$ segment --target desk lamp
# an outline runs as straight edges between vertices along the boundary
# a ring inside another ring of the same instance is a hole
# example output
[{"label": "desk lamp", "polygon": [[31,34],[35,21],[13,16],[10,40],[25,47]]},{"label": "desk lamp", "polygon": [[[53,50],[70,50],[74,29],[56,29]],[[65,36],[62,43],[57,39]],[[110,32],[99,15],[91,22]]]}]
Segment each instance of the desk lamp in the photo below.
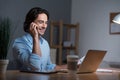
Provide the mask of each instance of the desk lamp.
[{"label": "desk lamp", "polygon": [[120,14],[117,14],[112,21],[115,23],[120,24]]}]

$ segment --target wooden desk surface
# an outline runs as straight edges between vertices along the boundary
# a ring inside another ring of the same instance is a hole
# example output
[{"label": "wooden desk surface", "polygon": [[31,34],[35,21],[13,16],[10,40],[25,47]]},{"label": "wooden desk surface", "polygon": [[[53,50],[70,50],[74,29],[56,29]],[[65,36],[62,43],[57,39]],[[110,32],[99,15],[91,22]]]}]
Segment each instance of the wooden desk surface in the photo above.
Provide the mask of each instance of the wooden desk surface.
[{"label": "wooden desk surface", "polygon": [[108,72],[110,73],[102,72],[104,73],[100,72],[91,73],[83,74],[79,74],[71,75],[67,73],[60,73],[48,74],[44,74],[30,73],[20,72],[16,70],[9,70],[5,73],[7,74],[1,75],[0,76],[0,80],[120,80],[120,72],[110,72],[112,73]]}]

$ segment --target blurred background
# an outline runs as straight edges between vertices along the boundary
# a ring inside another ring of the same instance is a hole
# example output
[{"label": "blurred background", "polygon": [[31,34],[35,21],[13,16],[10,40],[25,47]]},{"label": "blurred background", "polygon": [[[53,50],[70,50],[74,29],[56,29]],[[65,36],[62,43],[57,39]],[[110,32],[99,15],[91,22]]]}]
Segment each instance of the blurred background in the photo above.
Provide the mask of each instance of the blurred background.
[{"label": "blurred background", "polygon": [[[8,59],[10,60],[10,64],[9,69],[13,69],[14,68],[12,64],[12,63],[14,60],[12,56],[12,43],[14,39],[25,34],[23,30],[23,25],[26,13],[33,7],[39,7],[44,8],[48,10],[50,14],[50,20],[58,21],[61,20],[65,23],[74,24],[77,22],[80,24],[79,27],[79,40],[78,45],[79,43],[78,52],[80,58],[86,54],[89,49],[96,49],[103,50],[107,50],[107,53],[104,59],[104,61],[108,62],[109,64],[113,64],[118,66],[119,68],[120,64],[120,41],[120,34],[110,34],[109,29],[110,31],[110,13],[119,12],[120,12],[120,0],[78,0],[0,0],[0,17],[9,17],[10,19],[12,24],[11,29],[11,44],[9,48],[8,55]],[[48,41],[49,43],[50,41],[50,27],[48,26],[47,30],[44,36]]]}]

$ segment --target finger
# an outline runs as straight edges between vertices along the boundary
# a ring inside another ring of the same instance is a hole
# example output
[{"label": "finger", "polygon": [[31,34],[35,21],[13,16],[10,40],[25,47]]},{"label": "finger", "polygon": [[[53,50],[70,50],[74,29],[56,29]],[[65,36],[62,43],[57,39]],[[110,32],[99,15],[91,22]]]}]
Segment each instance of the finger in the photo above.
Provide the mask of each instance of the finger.
[{"label": "finger", "polygon": [[37,23],[33,22],[32,22],[35,26],[39,26]]},{"label": "finger", "polygon": [[34,24],[32,22],[30,25],[30,29],[31,31],[34,27]]},{"label": "finger", "polygon": [[33,21],[30,25],[30,30],[36,30],[36,26],[37,27],[35,23],[34,25]]},{"label": "finger", "polygon": [[37,26],[35,25],[33,25],[33,30],[37,31],[35,30],[37,30]]}]

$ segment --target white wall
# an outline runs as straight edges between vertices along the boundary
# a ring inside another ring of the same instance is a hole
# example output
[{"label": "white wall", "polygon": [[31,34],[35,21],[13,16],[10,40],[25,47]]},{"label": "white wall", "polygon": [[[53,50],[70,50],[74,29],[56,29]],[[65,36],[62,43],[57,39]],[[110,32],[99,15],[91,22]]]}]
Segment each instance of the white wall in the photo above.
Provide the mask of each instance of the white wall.
[{"label": "white wall", "polygon": [[85,55],[88,50],[88,49],[92,49],[107,50],[108,51],[106,56],[105,56],[104,60],[111,62],[120,62],[120,35],[110,35],[109,32],[109,16],[110,12],[120,12],[120,0],[72,0],[72,7],[71,22],[74,23],[79,22],[80,24],[80,30],[79,47],[79,53],[80,57],[84,55]]}]

